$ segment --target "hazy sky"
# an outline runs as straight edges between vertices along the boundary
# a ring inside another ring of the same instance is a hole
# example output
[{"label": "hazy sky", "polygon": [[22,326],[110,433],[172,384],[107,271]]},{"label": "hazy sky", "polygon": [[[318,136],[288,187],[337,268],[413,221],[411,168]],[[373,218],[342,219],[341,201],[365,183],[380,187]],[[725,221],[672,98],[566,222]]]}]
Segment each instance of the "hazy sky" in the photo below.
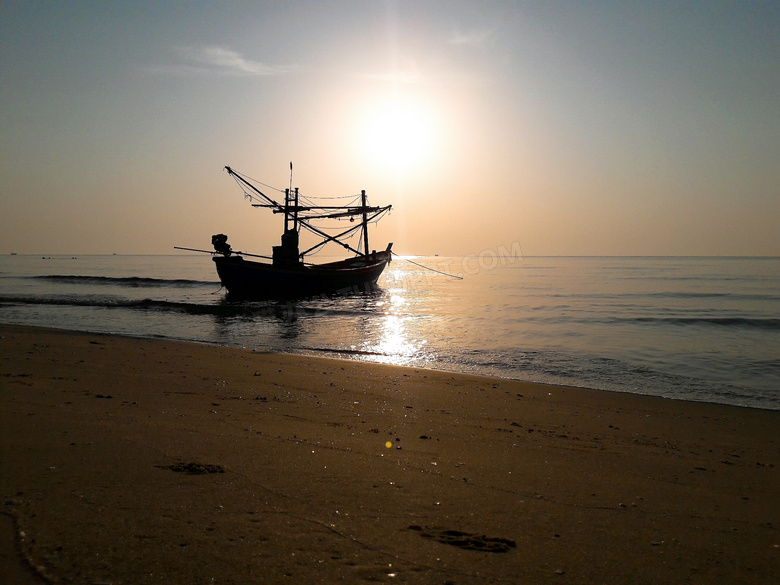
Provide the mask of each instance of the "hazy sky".
[{"label": "hazy sky", "polygon": [[294,185],[307,195],[351,195],[365,188],[373,204],[393,203],[394,210],[373,233],[374,248],[393,240],[397,253],[462,255],[519,244],[525,255],[780,255],[780,2],[510,1],[82,2],[3,1],[0,11],[0,253],[172,253],[174,245],[209,248],[212,233],[226,232],[235,248],[264,254],[280,242],[281,218],[250,207],[223,168],[225,164],[278,188],[289,185],[289,161],[295,161]]}]

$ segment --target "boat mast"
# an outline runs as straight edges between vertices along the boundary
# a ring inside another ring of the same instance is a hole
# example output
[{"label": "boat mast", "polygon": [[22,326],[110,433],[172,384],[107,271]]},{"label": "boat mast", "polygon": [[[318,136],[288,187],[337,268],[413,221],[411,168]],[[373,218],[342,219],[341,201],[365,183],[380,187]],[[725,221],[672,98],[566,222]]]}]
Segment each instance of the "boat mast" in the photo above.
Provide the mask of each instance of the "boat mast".
[{"label": "boat mast", "polygon": [[285,189],[285,200],[284,217],[285,215],[284,231],[288,233],[289,229],[290,216],[292,213],[292,218],[293,224],[292,229],[297,231],[298,207],[298,188],[295,189],[294,196],[294,203],[292,200],[293,190],[292,186],[293,182],[293,164],[291,160],[290,165],[290,185],[288,189]]},{"label": "boat mast", "polygon": [[290,231],[290,222],[292,222],[292,230],[297,232],[298,230],[299,193],[299,188],[295,187],[294,192],[290,189],[285,189],[285,202],[284,211],[285,219],[284,228],[285,232]]},{"label": "boat mast", "polygon": [[297,186],[295,189],[294,201],[293,224],[293,228],[297,233],[298,229],[298,223],[299,201],[299,189]]},{"label": "boat mast", "polygon": [[284,231],[285,233],[289,231],[290,209],[290,189],[285,189],[285,194],[284,217]]},{"label": "boat mast", "polygon": [[293,267],[299,266],[302,262],[303,256],[299,251],[299,235],[298,231],[299,225],[298,207],[299,201],[299,192],[298,188],[292,189],[292,161],[290,164],[290,188],[285,189],[285,202],[282,210],[284,214],[284,231],[281,237],[281,245],[272,247],[273,255],[273,263],[276,266]]},{"label": "boat mast", "polygon": [[361,190],[362,221],[363,236],[364,246],[364,255],[367,256],[369,255],[368,226],[367,211],[367,201],[366,194],[365,190]]}]

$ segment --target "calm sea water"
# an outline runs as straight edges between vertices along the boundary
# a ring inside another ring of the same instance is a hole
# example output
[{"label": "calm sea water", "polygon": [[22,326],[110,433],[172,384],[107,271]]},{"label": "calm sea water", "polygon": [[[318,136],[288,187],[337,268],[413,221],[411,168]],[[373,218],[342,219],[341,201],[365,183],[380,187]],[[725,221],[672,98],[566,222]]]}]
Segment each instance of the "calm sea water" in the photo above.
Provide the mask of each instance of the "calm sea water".
[{"label": "calm sea water", "polygon": [[[0,322],[186,340],[258,349],[320,355],[670,397],[780,410],[780,258],[514,257],[485,253],[477,257],[395,259],[379,281],[381,290],[373,294],[295,302],[227,302],[208,255],[145,256],[0,256]],[[460,280],[433,272],[427,268],[460,276]]]}]

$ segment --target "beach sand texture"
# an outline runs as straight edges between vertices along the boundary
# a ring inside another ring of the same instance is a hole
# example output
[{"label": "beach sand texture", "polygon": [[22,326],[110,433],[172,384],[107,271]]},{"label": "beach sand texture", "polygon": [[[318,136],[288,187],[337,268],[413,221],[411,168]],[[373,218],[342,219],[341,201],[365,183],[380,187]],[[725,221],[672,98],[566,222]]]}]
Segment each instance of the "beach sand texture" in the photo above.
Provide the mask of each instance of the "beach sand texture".
[{"label": "beach sand texture", "polygon": [[153,583],[448,583],[456,585],[483,583],[779,583],[780,574],[780,412],[663,399],[347,361],[275,354],[186,343],[0,325],[0,495],[2,499],[0,567],[8,583],[142,584]]}]

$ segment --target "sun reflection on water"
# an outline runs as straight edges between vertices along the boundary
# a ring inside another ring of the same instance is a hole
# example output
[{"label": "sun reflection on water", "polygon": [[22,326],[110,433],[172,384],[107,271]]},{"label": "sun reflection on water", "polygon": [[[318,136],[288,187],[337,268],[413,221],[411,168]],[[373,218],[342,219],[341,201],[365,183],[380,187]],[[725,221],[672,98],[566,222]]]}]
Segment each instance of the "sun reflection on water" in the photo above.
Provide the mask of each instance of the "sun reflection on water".
[{"label": "sun reflection on water", "polygon": [[409,312],[409,304],[403,288],[388,288],[385,299],[377,304],[384,314],[379,321],[379,325],[375,330],[375,335],[365,341],[361,350],[371,354],[370,361],[399,365],[404,365],[414,361],[419,361],[423,354],[423,349],[427,341],[416,336],[409,326],[414,324],[414,318]]},{"label": "sun reflection on water", "polygon": [[381,338],[373,346],[369,347],[370,351],[382,354],[385,359],[388,363],[399,363],[399,360],[404,363],[417,356],[420,349],[420,344],[416,343],[410,337],[404,323],[405,319],[394,315],[390,315],[383,318],[381,325]]}]

